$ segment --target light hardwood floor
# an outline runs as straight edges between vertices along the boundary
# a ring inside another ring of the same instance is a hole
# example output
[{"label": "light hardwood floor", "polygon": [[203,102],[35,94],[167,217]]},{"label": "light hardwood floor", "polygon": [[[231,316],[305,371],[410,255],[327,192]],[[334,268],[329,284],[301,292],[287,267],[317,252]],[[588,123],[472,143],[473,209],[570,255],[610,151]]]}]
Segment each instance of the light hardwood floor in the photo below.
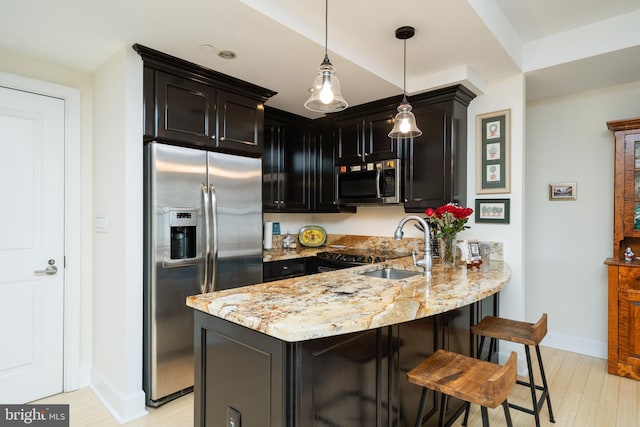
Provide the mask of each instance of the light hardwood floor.
[{"label": "light hardwood floor", "polygon": [[[640,427],[640,382],[607,374],[607,364],[606,360],[545,347],[541,347],[545,369],[549,383],[552,406],[556,421],[555,425],[549,422],[548,412],[545,406],[541,414],[541,426],[546,427]],[[70,404],[70,427],[115,427],[120,425],[101,404],[91,390],[87,388],[76,391],[53,396],[33,403],[59,403]],[[157,409],[147,408],[150,414],[124,425],[128,427],[193,427],[193,393],[171,402]],[[533,416],[512,409],[513,425],[519,427],[532,427],[536,425]],[[529,391],[524,387],[516,386],[508,399],[523,406],[530,403]],[[489,410],[491,425],[497,427],[506,426],[502,409]],[[473,405],[468,427],[478,427],[482,425],[479,408]],[[462,417],[453,425],[461,426]]]}]

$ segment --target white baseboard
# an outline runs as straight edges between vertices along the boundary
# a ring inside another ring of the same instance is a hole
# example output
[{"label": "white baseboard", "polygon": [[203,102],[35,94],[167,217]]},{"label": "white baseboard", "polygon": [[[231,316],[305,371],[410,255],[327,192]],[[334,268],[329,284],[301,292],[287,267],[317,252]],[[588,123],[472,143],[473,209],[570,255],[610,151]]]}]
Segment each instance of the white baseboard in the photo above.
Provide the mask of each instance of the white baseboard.
[{"label": "white baseboard", "polygon": [[[563,350],[598,358],[607,359],[607,343],[600,342],[577,337],[569,336],[553,333],[548,333],[540,344],[542,346]],[[499,363],[504,364],[508,358],[511,351],[517,352],[518,358],[518,375],[523,376],[529,375],[526,363],[526,359],[523,345],[505,341],[500,341],[500,351],[498,355]],[[531,351],[533,363],[537,363],[535,357],[535,351],[532,347]]]},{"label": "white baseboard", "polygon": [[586,355],[603,359],[607,359],[607,351],[608,347],[607,342],[602,342],[571,336],[563,335],[555,333],[548,333],[541,343],[540,345]]},{"label": "white baseboard", "polygon": [[124,395],[117,389],[100,373],[92,368],[90,387],[101,402],[119,423],[123,424],[148,414],[145,405],[145,395],[143,389],[127,395]]}]

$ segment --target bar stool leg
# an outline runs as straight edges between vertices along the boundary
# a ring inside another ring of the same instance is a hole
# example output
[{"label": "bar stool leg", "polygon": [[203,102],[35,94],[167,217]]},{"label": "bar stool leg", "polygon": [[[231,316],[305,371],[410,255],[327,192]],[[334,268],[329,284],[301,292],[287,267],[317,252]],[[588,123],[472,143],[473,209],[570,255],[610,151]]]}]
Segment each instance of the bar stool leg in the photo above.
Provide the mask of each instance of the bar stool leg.
[{"label": "bar stool leg", "polygon": [[550,418],[550,422],[555,423],[555,421],[552,409],[550,398],[549,389],[547,383],[546,377],[543,366],[540,349],[538,345],[535,345],[536,353],[540,370],[540,372],[543,384],[543,391],[546,395],[546,400]]},{"label": "bar stool leg", "polygon": [[505,400],[502,404],[504,410],[507,427],[513,427],[512,420],[510,414],[509,406],[507,400]]},{"label": "bar stool leg", "polygon": [[464,427],[466,427],[468,424],[468,419],[470,411],[470,404],[471,403],[467,402],[465,404],[465,415],[463,421],[461,425]]},{"label": "bar stool leg", "polygon": [[422,391],[419,406],[415,423],[415,427],[421,427],[425,401],[426,400],[427,388],[422,387]]},{"label": "bar stool leg", "polygon": [[448,396],[444,394],[441,393],[441,400],[439,418],[438,425],[439,427],[443,427],[445,418],[445,414],[447,409],[447,402]]},{"label": "bar stool leg", "polygon": [[533,414],[535,418],[536,427],[540,427],[539,411],[538,406],[538,400],[536,394],[536,389],[534,381],[534,376],[532,366],[529,346],[525,344],[525,349],[527,365],[529,373],[529,384],[532,398],[533,406]]},{"label": "bar stool leg", "polygon": [[483,427],[489,427],[489,421],[487,408],[483,406],[481,406],[482,423]]}]

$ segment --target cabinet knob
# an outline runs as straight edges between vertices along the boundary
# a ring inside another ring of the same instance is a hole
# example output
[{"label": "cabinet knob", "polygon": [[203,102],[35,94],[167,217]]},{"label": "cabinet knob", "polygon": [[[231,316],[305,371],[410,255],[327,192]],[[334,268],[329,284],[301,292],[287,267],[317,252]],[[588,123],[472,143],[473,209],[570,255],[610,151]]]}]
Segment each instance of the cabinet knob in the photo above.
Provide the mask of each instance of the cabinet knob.
[{"label": "cabinet knob", "polygon": [[215,134],[214,136],[213,134],[210,138],[211,140],[215,140],[216,138]]},{"label": "cabinet knob", "polygon": [[635,279],[636,281],[640,281],[640,276],[636,276]]}]

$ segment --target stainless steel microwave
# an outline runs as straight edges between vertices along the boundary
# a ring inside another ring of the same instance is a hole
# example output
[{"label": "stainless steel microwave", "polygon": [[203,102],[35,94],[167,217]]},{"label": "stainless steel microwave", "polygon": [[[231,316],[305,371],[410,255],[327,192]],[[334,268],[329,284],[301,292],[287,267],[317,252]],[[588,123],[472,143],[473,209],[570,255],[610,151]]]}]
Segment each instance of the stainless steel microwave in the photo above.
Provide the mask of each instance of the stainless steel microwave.
[{"label": "stainless steel microwave", "polygon": [[336,204],[343,205],[368,205],[397,204],[401,202],[401,171],[402,159],[388,159],[371,162],[346,165],[340,165],[336,167]]}]

